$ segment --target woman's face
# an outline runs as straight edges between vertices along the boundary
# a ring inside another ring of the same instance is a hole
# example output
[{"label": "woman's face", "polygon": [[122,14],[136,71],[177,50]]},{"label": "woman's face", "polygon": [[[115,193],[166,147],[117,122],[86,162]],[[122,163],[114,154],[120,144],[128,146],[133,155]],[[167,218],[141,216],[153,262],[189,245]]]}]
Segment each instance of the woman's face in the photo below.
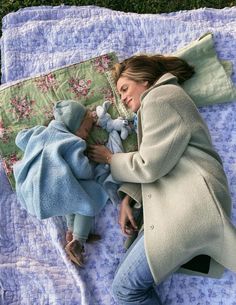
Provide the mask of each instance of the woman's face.
[{"label": "woman's face", "polygon": [[147,90],[148,86],[148,82],[137,82],[130,79],[124,76],[122,76],[118,79],[117,84],[117,88],[120,95],[122,101],[125,105],[127,107],[133,112],[137,112],[140,107],[141,104],[140,97],[143,92]]}]

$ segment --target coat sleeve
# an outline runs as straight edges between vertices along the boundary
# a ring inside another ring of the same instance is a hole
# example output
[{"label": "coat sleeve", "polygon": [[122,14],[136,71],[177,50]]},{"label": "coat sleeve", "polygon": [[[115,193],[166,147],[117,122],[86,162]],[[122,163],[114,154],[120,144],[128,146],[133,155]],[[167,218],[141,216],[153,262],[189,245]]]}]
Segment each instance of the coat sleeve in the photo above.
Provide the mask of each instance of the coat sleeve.
[{"label": "coat sleeve", "polygon": [[139,151],[127,153],[114,154],[112,158],[111,167],[112,176],[119,181],[139,183],[150,183],[160,178],[170,172],[180,159],[188,145],[191,135],[188,127],[180,115],[166,99],[158,100],[149,98],[141,107],[142,139],[140,144]]},{"label": "coat sleeve", "polygon": [[89,160],[85,155],[86,144],[84,140],[79,140],[75,142],[74,142],[66,152],[65,158],[69,167],[77,179],[89,179],[93,178],[93,169],[91,164]]},{"label": "coat sleeve", "polygon": [[142,198],[141,185],[138,183],[125,183],[121,185],[121,186],[118,190],[118,192],[121,198],[122,198],[126,195],[128,195],[136,202],[135,207],[137,208],[141,207],[142,203]]}]

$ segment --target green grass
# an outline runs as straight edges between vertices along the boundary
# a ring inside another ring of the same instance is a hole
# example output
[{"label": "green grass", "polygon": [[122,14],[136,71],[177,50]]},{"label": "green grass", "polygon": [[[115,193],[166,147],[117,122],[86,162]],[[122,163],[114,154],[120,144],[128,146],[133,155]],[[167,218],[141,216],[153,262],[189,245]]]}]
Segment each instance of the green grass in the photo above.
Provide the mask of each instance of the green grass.
[{"label": "green grass", "polygon": [[116,0],[97,0],[93,1],[87,0],[73,0],[61,1],[51,0],[53,1],[45,0],[38,1],[36,0],[23,0],[18,1],[12,0],[0,0],[0,16],[2,20],[2,17],[10,12],[15,11],[21,8],[29,6],[50,5],[58,5],[62,4],[69,5],[94,5],[101,6],[113,9],[127,12],[146,13],[156,13],[171,12],[175,11],[184,10],[194,9],[202,7],[208,7],[217,8],[230,7],[236,5],[236,1],[230,0],[212,0],[208,1],[200,0],[202,1],[192,0],[189,1],[185,0],[177,0],[173,1],[163,0],[131,0],[122,1]]}]

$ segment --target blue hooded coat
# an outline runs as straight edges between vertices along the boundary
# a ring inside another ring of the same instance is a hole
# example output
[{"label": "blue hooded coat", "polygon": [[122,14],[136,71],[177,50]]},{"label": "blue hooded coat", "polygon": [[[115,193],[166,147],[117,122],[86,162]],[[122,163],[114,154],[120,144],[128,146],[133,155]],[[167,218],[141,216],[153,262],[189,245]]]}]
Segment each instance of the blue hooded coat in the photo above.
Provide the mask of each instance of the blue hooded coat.
[{"label": "blue hooded coat", "polygon": [[73,213],[79,213],[86,216],[94,216],[103,208],[108,199],[108,195],[100,184],[94,180],[93,167],[84,153],[86,148],[86,142],[82,139],[73,134],[65,127],[64,123],[53,120],[47,127],[43,126],[36,126],[30,129],[23,130],[16,136],[16,144],[24,153],[23,159],[14,165],[13,170],[16,182],[16,193],[21,203],[28,212],[40,219],[56,216],[62,216]]}]

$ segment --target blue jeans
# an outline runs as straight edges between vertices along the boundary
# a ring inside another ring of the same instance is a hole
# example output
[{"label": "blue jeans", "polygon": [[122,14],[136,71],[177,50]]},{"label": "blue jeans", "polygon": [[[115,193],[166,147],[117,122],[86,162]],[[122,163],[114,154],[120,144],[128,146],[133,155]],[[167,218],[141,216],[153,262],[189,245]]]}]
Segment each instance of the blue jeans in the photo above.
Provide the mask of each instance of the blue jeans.
[{"label": "blue jeans", "polygon": [[160,300],[154,289],[154,282],[147,260],[145,252],[144,243],[144,236],[142,231],[131,246],[126,253],[122,261],[119,266],[114,279],[112,286],[113,295],[115,299],[119,305],[161,305]]}]

